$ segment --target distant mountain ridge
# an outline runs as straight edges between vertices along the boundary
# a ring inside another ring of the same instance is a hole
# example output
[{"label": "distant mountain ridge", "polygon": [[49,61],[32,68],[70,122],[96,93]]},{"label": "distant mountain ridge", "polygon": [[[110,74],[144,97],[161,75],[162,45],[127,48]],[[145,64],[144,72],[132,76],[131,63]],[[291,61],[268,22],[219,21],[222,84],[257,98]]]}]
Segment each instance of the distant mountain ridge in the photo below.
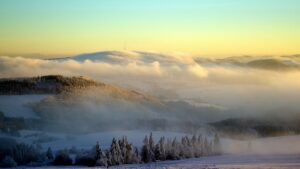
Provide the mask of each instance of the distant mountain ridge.
[{"label": "distant mountain ridge", "polygon": [[[283,71],[295,71],[300,70],[300,55],[275,56],[236,56],[221,58],[199,57],[196,56],[190,57],[190,61],[199,64],[204,67],[209,66],[230,66],[237,67],[258,69],[262,70]],[[95,62],[102,62],[112,64],[117,64],[140,63],[149,63],[158,62],[163,65],[176,64],[185,64],[185,62],[181,62],[182,58],[186,58],[186,56],[179,56],[171,54],[166,54],[155,52],[133,51],[102,51],[98,52],[90,53],[85,53],[73,56],[63,58],[51,59],[52,60],[62,61],[63,60],[74,60],[80,62],[90,61]]]},{"label": "distant mountain ridge", "polygon": [[220,59],[202,58],[195,58],[196,62],[202,65],[206,65],[225,66],[232,66],[246,68],[251,68],[264,70],[283,71],[295,71],[300,70],[300,55],[291,55],[289,56],[259,56],[261,57],[255,56],[243,56],[229,57]]}]

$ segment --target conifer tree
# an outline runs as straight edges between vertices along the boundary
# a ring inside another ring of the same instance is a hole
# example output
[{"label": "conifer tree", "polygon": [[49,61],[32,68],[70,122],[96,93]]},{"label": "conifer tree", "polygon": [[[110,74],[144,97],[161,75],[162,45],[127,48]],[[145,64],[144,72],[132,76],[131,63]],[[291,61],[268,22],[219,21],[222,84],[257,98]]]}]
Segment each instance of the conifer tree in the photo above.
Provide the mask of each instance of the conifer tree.
[{"label": "conifer tree", "polygon": [[48,147],[48,149],[46,153],[46,155],[49,160],[53,160],[54,158],[53,153],[51,147]]},{"label": "conifer tree", "polygon": [[111,161],[112,165],[117,165],[122,164],[122,162],[121,158],[122,158],[121,154],[121,150],[119,144],[119,142],[114,138],[113,138],[110,150],[111,156]]},{"label": "conifer tree", "polygon": [[143,144],[141,152],[141,157],[143,162],[147,163],[151,161],[150,152],[149,140],[147,135],[146,135],[143,141]]},{"label": "conifer tree", "polygon": [[100,160],[100,159],[102,155],[102,151],[100,147],[99,142],[97,142],[95,149],[96,153],[95,151],[95,160]]},{"label": "conifer tree", "polygon": [[221,153],[221,147],[220,140],[218,134],[215,134],[213,144],[213,148],[214,154],[218,154],[217,155]]}]

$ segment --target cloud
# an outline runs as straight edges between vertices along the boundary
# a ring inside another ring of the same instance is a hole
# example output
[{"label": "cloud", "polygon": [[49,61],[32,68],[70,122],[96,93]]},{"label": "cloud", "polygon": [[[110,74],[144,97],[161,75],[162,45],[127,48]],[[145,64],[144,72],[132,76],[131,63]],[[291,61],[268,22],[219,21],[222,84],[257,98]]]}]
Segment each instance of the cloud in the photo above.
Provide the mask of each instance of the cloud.
[{"label": "cloud", "polygon": [[159,77],[175,76],[178,74],[199,77],[203,77],[206,75],[206,71],[198,64],[194,62],[187,63],[186,59],[179,59],[175,57],[168,56],[152,55],[147,54],[143,55],[137,53],[107,52],[99,53],[75,56],[74,58],[70,58],[55,60],[47,60],[17,57],[10,57],[4,56],[0,57],[0,62],[1,70],[0,77],[15,77],[34,76],[48,74],[82,75],[97,77],[124,76],[136,76],[143,77],[147,76],[152,77]]},{"label": "cloud", "polygon": [[110,52],[101,52],[60,59],[49,60],[18,57],[10,57],[4,56],[0,57],[0,78],[21,77],[36,76],[52,74],[59,74],[71,76],[87,76],[99,80],[144,92],[154,96],[168,100],[198,100],[197,103],[204,104],[215,105],[226,108],[228,112],[239,116],[253,114],[260,115],[272,112],[280,114],[276,109],[284,109],[288,112],[300,112],[300,107],[297,102],[300,98],[300,69],[297,68],[300,62],[299,56],[255,57],[246,56],[242,57],[235,57],[220,59],[212,59],[193,57],[185,55],[167,54],[148,52],[131,52],[114,51]]},{"label": "cloud", "polygon": [[262,56],[258,57],[250,56],[230,57],[221,59],[209,59],[197,58],[195,59],[197,63],[202,64],[207,64],[219,66],[232,66],[249,69],[250,68],[265,70],[276,71],[299,71],[300,69],[300,55],[293,55],[291,56]]}]

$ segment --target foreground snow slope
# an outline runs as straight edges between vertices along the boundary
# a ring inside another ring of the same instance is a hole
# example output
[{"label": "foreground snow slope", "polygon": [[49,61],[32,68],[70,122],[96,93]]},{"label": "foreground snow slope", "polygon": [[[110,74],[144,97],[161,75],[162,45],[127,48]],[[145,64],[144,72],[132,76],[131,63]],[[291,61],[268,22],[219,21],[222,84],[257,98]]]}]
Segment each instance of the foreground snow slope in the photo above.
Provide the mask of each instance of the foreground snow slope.
[{"label": "foreground snow slope", "polygon": [[[159,162],[146,164],[132,165],[125,165],[109,167],[115,169],[136,169],[140,168],[145,169],[300,169],[300,154],[294,154],[292,155],[228,155],[205,157],[200,158],[184,160]],[[89,167],[77,167],[71,166],[73,167],[63,167],[64,169],[79,168],[81,169]],[[62,167],[45,167],[51,169],[57,169]],[[45,168],[44,166],[40,168]]]}]

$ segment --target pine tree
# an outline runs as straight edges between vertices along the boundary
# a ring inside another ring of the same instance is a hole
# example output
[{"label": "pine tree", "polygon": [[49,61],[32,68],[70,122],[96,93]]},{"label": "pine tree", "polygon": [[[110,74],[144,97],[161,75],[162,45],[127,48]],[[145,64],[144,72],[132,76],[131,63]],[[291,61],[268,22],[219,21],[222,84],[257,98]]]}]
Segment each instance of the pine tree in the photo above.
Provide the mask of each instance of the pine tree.
[{"label": "pine tree", "polygon": [[203,155],[203,142],[202,135],[199,135],[197,139],[197,149],[198,155],[199,157]]},{"label": "pine tree", "polygon": [[107,151],[106,154],[107,160],[107,164],[108,166],[112,166],[113,165],[112,162],[112,156],[110,151]]},{"label": "pine tree", "polygon": [[48,147],[48,149],[46,153],[46,155],[49,160],[53,160],[54,158],[53,153],[51,147]]},{"label": "pine tree", "polygon": [[121,159],[122,163],[125,163],[126,159],[125,161],[125,157],[127,153],[127,147],[129,144],[126,136],[124,136],[120,141],[119,139],[119,143],[121,152]]},{"label": "pine tree", "polygon": [[95,152],[95,159],[96,161],[101,159],[102,153],[102,151],[100,147],[99,142],[97,142],[95,149],[96,149]]},{"label": "pine tree", "polygon": [[117,165],[122,164],[122,162],[121,157],[122,159],[121,150],[119,144],[119,142],[114,138],[113,138],[110,150],[111,156],[111,161],[112,165]]},{"label": "pine tree", "polygon": [[127,144],[126,147],[126,153],[124,158],[125,160],[125,164],[130,164],[139,163],[139,158],[137,152],[136,154],[136,149],[131,145],[133,144]]},{"label": "pine tree", "polygon": [[165,142],[165,138],[163,137],[161,137],[159,141],[155,146],[154,155],[155,153],[155,159],[158,160],[162,160],[160,161],[166,160],[166,153]]},{"label": "pine tree", "polygon": [[160,159],[162,160],[166,160],[166,149],[165,145],[166,147],[165,142],[165,137],[162,137],[159,141],[159,146],[161,154],[161,155]]},{"label": "pine tree", "polygon": [[208,154],[209,152],[209,144],[207,139],[205,136],[203,144],[203,155],[206,156],[210,154]]},{"label": "pine tree", "polygon": [[218,134],[215,134],[213,144],[213,150],[214,154],[218,154],[217,155],[221,153],[221,147],[220,140]]},{"label": "pine tree", "polygon": [[155,159],[158,160],[162,160],[161,157],[161,153],[159,144],[158,142],[155,146],[154,155],[155,153]]},{"label": "pine tree", "polygon": [[172,147],[171,151],[172,157],[173,160],[177,160],[180,159],[179,152],[179,148],[178,143],[176,139],[176,137],[175,137],[172,142]]},{"label": "pine tree", "polygon": [[150,154],[149,140],[147,135],[146,135],[143,141],[143,144],[141,152],[141,157],[143,162],[147,163],[151,161]]},{"label": "pine tree", "polygon": [[154,154],[155,148],[155,143],[153,139],[152,133],[151,131],[149,138],[149,148],[150,152],[149,150],[150,155],[150,159],[151,161],[155,161],[155,152]]}]

